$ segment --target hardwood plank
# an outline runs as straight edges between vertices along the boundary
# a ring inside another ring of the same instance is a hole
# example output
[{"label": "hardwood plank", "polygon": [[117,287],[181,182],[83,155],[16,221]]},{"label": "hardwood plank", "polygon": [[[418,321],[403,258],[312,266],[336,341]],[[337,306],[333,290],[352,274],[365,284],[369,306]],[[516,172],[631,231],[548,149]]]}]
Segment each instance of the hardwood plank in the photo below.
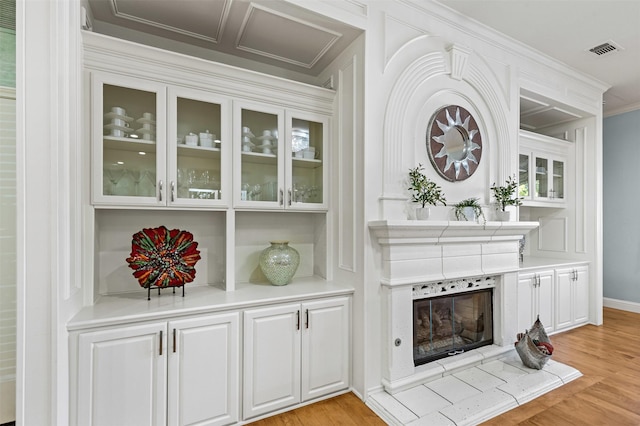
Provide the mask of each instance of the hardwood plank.
[{"label": "hardwood plank", "polygon": [[[483,426],[501,426],[510,425],[533,426],[564,425],[640,425],[640,326],[640,314],[604,308],[604,325],[598,327],[589,325],[551,336],[555,348],[553,359],[577,368],[583,373],[582,377],[502,415],[483,423]],[[253,423],[258,426],[310,426],[343,425],[347,426],[374,425],[385,425],[353,392],[336,397]]]}]

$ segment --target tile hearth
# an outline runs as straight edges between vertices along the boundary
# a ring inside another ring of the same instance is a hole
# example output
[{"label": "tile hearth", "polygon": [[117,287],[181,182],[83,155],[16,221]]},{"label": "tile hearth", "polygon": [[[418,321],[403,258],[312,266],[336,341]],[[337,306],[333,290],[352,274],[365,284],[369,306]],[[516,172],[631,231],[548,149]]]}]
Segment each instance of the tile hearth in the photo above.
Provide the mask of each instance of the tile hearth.
[{"label": "tile hearth", "polygon": [[495,359],[488,359],[484,362],[464,368],[414,387],[396,393],[392,395],[383,390],[371,395],[366,404],[389,425],[409,425],[450,426],[475,425],[532,400],[581,376],[580,372],[572,367],[550,360],[542,370],[531,369],[524,366],[514,349]]}]

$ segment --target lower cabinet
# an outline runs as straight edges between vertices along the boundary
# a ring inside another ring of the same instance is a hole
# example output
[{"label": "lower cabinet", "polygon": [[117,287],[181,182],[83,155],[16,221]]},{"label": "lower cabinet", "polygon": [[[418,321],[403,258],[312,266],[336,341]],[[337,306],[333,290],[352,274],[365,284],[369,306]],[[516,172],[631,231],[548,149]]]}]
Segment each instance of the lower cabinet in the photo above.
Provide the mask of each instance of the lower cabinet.
[{"label": "lower cabinet", "polygon": [[[351,296],[335,296],[309,301],[302,301],[223,313],[214,313],[147,322],[89,328],[71,333],[73,378],[72,397],[72,424],[79,426],[121,426],[228,425],[346,389],[350,383]],[[240,418],[242,401],[244,418]],[[244,354],[240,348],[244,340]]]},{"label": "lower cabinet", "polygon": [[571,327],[575,325],[584,323],[588,321],[588,302],[589,298],[588,277],[588,268],[584,266],[556,269],[556,329],[562,329]]},{"label": "lower cabinet", "polygon": [[547,332],[553,331],[554,325],[554,277],[553,270],[530,273],[520,274],[518,281],[518,330],[522,331],[530,329],[538,315]]},{"label": "lower cabinet", "polygon": [[520,273],[518,280],[518,329],[522,331],[529,329],[538,315],[547,332],[554,332],[587,323],[589,316],[589,274],[587,265],[576,265],[565,267],[542,269]]},{"label": "lower cabinet", "polygon": [[238,421],[239,369],[239,313],[229,313],[188,319],[109,328],[97,331],[81,332],[78,337],[77,425],[133,425],[227,425]]},{"label": "lower cabinet", "polygon": [[261,415],[321,396],[348,388],[349,384],[350,342],[350,297],[341,297],[309,302],[285,304],[244,311],[244,350],[243,417],[247,419]]}]

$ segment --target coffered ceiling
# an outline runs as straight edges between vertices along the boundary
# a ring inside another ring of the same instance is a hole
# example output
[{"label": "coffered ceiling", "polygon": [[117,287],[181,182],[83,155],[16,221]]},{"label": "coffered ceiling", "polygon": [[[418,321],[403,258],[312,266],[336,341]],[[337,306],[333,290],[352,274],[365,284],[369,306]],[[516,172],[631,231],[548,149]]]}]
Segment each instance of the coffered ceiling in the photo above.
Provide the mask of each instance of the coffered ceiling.
[{"label": "coffered ceiling", "polygon": [[316,77],[343,50],[359,35],[361,31],[328,18],[319,16],[287,2],[263,0],[181,0],[88,0],[91,10],[93,23],[96,31],[119,36],[126,34],[125,38],[145,43],[144,37],[155,36],[177,42],[191,55],[198,50],[226,54],[260,64],[265,64]]}]

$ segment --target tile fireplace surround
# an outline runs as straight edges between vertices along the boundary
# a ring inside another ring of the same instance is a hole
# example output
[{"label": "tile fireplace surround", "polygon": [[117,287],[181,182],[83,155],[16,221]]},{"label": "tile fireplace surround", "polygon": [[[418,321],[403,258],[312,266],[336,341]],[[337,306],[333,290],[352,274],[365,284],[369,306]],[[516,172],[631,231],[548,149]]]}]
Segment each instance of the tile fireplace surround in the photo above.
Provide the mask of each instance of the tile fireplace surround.
[{"label": "tile fireplace surround", "polygon": [[[581,375],[576,369],[552,361],[541,371],[529,369],[523,366],[513,348],[517,329],[517,283],[519,263],[519,240],[531,230],[539,226],[538,222],[487,222],[483,224],[453,221],[381,221],[369,222],[371,234],[378,247],[381,265],[382,325],[383,358],[382,363],[382,381],[383,391],[372,395],[367,404],[390,424],[472,424],[490,418],[553,389]],[[417,366],[413,363],[413,310],[414,286],[443,282],[454,283],[459,280],[488,276],[495,277],[496,282],[493,294],[493,308],[494,344],[476,349],[457,356]],[[416,411],[408,408],[418,400],[422,401]],[[448,390],[457,389],[451,396],[447,397]],[[441,410],[449,410],[450,415],[442,414]]]}]

